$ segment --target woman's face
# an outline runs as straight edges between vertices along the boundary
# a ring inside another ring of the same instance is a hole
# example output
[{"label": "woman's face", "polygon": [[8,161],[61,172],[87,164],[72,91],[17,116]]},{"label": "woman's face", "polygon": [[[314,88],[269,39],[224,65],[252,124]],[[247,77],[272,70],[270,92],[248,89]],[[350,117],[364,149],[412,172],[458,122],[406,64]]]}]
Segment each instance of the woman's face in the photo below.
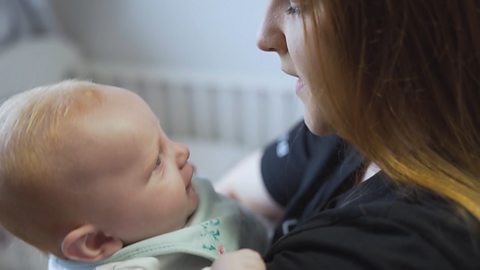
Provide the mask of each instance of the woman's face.
[{"label": "woman's face", "polygon": [[313,133],[320,134],[324,134],[330,131],[329,126],[323,118],[314,99],[310,90],[309,84],[305,79],[307,63],[307,45],[305,39],[305,31],[313,33],[313,28],[311,14],[312,12],[306,9],[314,7],[300,6],[299,0],[271,0],[258,36],[257,45],[260,49],[269,52],[275,52],[279,55],[281,62],[281,69],[286,73],[297,78],[296,93],[306,107],[305,118],[306,124]]}]

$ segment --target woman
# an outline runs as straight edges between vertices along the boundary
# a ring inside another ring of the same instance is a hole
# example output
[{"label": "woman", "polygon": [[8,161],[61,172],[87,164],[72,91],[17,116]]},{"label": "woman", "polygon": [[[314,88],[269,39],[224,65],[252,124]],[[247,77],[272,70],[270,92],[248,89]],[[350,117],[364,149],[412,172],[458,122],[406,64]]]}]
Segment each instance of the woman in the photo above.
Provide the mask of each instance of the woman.
[{"label": "woman", "polygon": [[[276,52],[280,57],[283,71],[298,78],[296,93],[306,106],[305,122],[309,129],[318,136],[335,132],[348,143],[337,140],[325,145],[312,173],[308,169],[300,181],[264,181],[263,201],[265,205],[279,203],[283,211],[282,221],[276,231],[271,248],[264,258],[265,264],[252,252],[245,250],[224,255],[211,268],[218,269],[251,266],[260,269],[377,269],[480,269],[480,148],[480,81],[478,77],[480,70],[480,0],[271,0],[258,42],[259,49]],[[230,194],[242,201],[243,195],[231,189]]]}]

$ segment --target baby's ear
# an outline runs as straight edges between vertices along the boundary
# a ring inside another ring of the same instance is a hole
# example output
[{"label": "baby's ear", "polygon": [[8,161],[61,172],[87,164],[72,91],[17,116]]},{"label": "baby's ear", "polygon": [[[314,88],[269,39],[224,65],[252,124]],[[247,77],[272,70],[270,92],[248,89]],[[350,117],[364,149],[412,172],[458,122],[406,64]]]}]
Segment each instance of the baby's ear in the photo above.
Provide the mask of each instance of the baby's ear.
[{"label": "baby's ear", "polygon": [[70,260],[81,261],[87,261],[91,262],[105,259],[123,247],[123,243],[120,239],[106,235],[105,233],[99,230],[92,225],[86,224],[71,231],[63,238],[61,250],[64,256],[65,257]]}]

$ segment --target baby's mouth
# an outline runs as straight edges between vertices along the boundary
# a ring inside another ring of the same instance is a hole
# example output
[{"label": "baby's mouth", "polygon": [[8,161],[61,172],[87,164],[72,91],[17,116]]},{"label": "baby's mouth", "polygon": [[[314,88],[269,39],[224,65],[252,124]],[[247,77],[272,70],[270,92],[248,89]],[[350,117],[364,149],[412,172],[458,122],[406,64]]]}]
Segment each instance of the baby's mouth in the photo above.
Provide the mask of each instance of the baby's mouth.
[{"label": "baby's mouth", "polygon": [[[183,173],[186,181],[186,184],[185,189],[187,193],[191,188],[192,186],[193,176],[193,169],[189,163],[187,163],[183,169],[188,171]],[[188,166],[190,167],[187,167]]]}]

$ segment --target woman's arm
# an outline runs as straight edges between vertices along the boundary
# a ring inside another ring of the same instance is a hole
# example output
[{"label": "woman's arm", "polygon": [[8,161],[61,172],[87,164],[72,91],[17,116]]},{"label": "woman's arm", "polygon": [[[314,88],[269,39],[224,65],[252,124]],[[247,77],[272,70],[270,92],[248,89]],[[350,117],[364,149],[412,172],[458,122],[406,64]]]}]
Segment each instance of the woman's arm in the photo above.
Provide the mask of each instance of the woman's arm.
[{"label": "woman's arm", "polygon": [[282,215],[283,211],[282,207],[277,203],[273,199],[268,192],[263,181],[260,169],[261,158],[263,153],[263,149],[259,149],[248,156],[239,163],[216,183],[215,184],[216,191],[229,197],[237,201],[241,204],[249,208],[255,213],[271,222],[279,220]]}]

